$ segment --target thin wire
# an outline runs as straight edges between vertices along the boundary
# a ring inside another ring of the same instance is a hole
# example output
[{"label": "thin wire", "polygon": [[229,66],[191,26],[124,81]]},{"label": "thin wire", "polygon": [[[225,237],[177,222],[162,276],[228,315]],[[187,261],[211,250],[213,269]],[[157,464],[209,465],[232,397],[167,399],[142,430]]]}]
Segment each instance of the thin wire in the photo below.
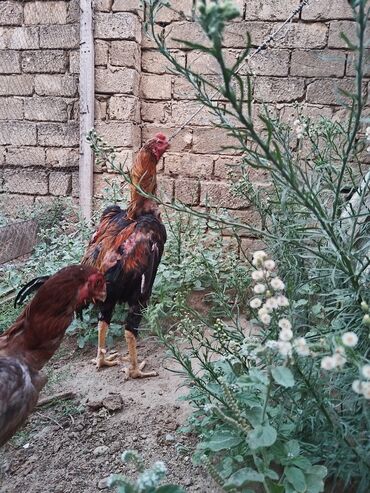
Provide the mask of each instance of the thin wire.
[{"label": "thin wire", "polygon": [[[301,4],[291,12],[289,16],[279,28],[275,30],[272,34],[268,36],[258,48],[245,58],[245,59],[235,72],[236,74],[255,56],[263,50],[267,48],[268,46],[287,25],[292,21],[294,17],[302,11],[304,7],[308,5],[310,0],[302,0]],[[201,106],[168,138],[169,142],[179,134],[206,106]],[[210,101],[214,99],[216,95],[220,94],[220,90],[216,90],[210,97]],[[284,35],[284,38],[288,32],[288,29]]]}]

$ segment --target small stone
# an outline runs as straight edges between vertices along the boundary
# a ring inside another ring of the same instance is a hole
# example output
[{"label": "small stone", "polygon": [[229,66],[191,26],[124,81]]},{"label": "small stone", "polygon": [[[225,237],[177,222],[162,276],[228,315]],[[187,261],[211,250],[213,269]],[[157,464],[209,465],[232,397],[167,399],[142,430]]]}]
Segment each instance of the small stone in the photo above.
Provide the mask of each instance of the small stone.
[{"label": "small stone", "polygon": [[171,434],[166,434],[165,437],[165,441],[168,442],[173,442],[175,441],[175,437]]},{"label": "small stone", "polygon": [[121,448],[121,446],[120,442],[116,441],[112,443],[109,448],[110,453],[114,453],[118,452]]},{"label": "small stone", "polygon": [[81,431],[84,429],[84,425],[80,423],[81,424],[77,424],[75,428],[75,430],[80,432]]},{"label": "small stone", "polygon": [[89,401],[87,404],[88,408],[92,410],[97,410],[103,407],[103,402],[101,400],[97,400],[95,401]]},{"label": "small stone", "polygon": [[53,448],[53,452],[55,453],[59,451],[61,447],[61,443],[56,443]]},{"label": "small stone", "polygon": [[186,486],[190,486],[193,485],[193,480],[190,478],[186,478],[184,482],[185,487]]},{"label": "small stone", "polygon": [[119,394],[113,394],[103,399],[102,403],[104,407],[110,411],[117,411],[122,409],[123,407],[123,400],[121,395]]},{"label": "small stone", "polygon": [[103,490],[101,489],[106,489],[110,486],[108,486],[109,482],[109,477],[108,477],[101,479],[98,483],[98,489]]},{"label": "small stone", "polygon": [[109,447],[102,445],[103,446],[99,446],[94,449],[93,454],[95,456],[100,456],[105,454],[108,453],[109,449]]},{"label": "small stone", "polygon": [[139,437],[136,436],[132,437],[132,441],[135,442],[139,441],[138,440],[138,438]]}]

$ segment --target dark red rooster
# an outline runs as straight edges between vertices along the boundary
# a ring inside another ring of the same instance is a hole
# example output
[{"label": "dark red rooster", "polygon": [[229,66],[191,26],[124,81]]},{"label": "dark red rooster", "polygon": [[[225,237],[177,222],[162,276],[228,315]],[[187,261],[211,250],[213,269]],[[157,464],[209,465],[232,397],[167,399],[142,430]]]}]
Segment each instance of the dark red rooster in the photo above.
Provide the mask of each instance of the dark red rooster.
[{"label": "dark red rooster", "polygon": [[[33,299],[14,323],[7,331],[0,335],[0,446],[4,444],[16,431],[20,427],[37,403],[38,396],[46,381],[46,377],[39,372],[50,359],[59,347],[66,330],[72,321],[76,311],[92,300],[99,300],[103,302],[106,298],[106,285],[103,275],[94,268],[87,266],[77,265],[64,268],[47,280],[43,279],[42,285]],[[21,291],[23,295],[37,288],[32,285]]]},{"label": "dark red rooster", "polygon": [[151,199],[143,197],[134,185],[138,186],[147,193],[155,194],[157,185],[156,176],[156,167],[160,158],[170,145],[163,134],[157,134],[154,138],[148,141],[139,152],[131,172],[131,199],[127,210],[123,210],[118,206],[110,206],[103,212],[101,220],[89,244],[82,263],[98,268],[104,275],[107,282],[107,300],[100,304],[99,324],[98,351],[96,361],[97,368],[118,364],[118,355],[107,356],[105,344],[106,336],[116,303],[128,303],[129,310],[125,325],[125,338],[127,342],[131,367],[125,370],[128,377],[136,378],[156,376],[157,372],[142,372],[145,362],[139,364],[137,357],[136,340],[143,310],[148,303],[166,239],[166,230],[161,221],[157,204]]}]

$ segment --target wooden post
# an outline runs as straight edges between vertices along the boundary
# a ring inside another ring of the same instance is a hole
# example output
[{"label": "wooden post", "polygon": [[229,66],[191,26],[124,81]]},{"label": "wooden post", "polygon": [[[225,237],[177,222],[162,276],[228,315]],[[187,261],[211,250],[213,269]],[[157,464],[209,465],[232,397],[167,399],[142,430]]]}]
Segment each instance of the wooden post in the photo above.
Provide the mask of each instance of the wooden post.
[{"label": "wooden post", "polygon": [[79,194],[80,206],[83,217],[90,223],[92,212],[93,184],[93,154],[86,140],[86,135],[94,126],[95,77],[94,66],[94,49],[93,26],[93,13],[92,0],[80,0],[80,73],[79,84],[80,106],[80,150],[79,173]]}]

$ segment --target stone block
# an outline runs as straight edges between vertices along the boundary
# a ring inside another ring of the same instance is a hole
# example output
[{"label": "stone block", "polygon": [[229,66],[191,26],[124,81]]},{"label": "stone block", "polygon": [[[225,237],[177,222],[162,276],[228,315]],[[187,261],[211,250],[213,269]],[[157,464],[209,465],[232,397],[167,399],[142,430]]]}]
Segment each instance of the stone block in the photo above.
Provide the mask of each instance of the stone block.
[{"label": "stone block", "polygon": [[242,158],[239,156],[215,156],[214,169],[214,177],[224,180],[228,180],[231,176],[235,177],[239,177],[241,173],[241,168]]},{"label": "stone block", "polygon": [[230,184],[225,182],[215,182],[202,182],[201,187],[200,205],[225,208],[232,209],[237,209],[249,206],[249,205],[245,198],[237,197],[230,189]]},{"label": "stone block", "polygon": [[103,94],[130,94],[137,95],[139,86],[139,75],[137,71],[132,69],[115,69],[117,70],[97,68],[96,71],[96,92]]},{"label": "stone block", "polygon": [[186,153],[182,154],[176,154],[168,151],[164,156],[164,168],[165,174],[177,177],[209,178],[213,172],[214,157],[210,155],[203,155]]},{"label": "stone block", "polygon": [[24,166],[24,167],[31,166],[45,166],[45,149],[41,147],[29,147],[9,147],[7,148],[5,160],[7,165]]},{"label": "stone block", "polygon": [[24,3],[24,23],[27,25],[58,24],[65,24],[67,21],[67,7],[68,3],[65,1],[33,1]]},{"label": "stone block", "polygon": [[250,60],[248,64],[244,68],[240,70],[240,74],[252,73],[256,75],[273,76],[287,76],[289,72],[290,51],[283,49],[268,49],[261,52]]},{"label": "stone block", "polygon": [[266,103],[267,102],[291,102],[302,99],[304,97],[305,89],[305,83],[303,79],[295,78],[260,77],[256,79],[254,89],[254,95],[256,100]]},{"label": "stone block", "polygon": [[48,186],[47,175],[45,171],[37,171],[33,170],[31,171],[16,169],[4,169],[4,188],[6,192],[15,193],[46,195],[48,192]]},{"label": "stone block", "polygon": [[140,94],[142,99],[166,100],[171,99],[172,87],[172,79],[170,75],[160,75],[142,74],[140,88]]},{"label": "stone block", "polygon": [[112,8],[113,0],[93,0],[93,5],[94,11],[103,12],[110,12]]},{"label": "stone block", "polygon": [[126,123],[118,122],[97,122],[96,126],[96,130],[103,139],[107,143],[112,146],[123,147],[132,147],[137,150],[140,146],[140,128],[136,125],[130,122]]},{"label": "stone block", "polygon": [[80,55],[78,51],[71,51],[69,54],[69,72],[72,74],[79,74],[80,70]]},{"label": "stone block", "polygon": [[179,20],[184,20],[192,17],[193,1],[191,0],[171,0],[171,8],[168,8],[164,5],[162,9],[161,8],[156,17],[156,22],[167,23],[173,22]]},{"label": "stone block", "polygon": [[19,52],[15,51],[7,50],[0,50],[0,73],[5,74],[15,74],[21,72],[20,61],[20,57]]},{"label": "stone block", "polygon": [[[323,23],[313,23],[311,24],[297,23],[290,24],[286,35],[280,40],[278,41],[280,48],[287,48],[318,49],[326,47],[327,43],[328,29],[329,29],[327,25]],[[273,28],[275,29],[279,26],[273,25]]]},{"label": "stone block", "polygon": [[35,96],[32,98],[26,98],[24,101],[24,115],[27,120],[44,121],[60,121],[58,122],[66,121],[68,118],[66,101],[62,98],[48,97],[41,97]]},{"label": "stone block", "polygon": [[0,209],[4,215],[7,215],[12,218],[20,217],[24,217],[24,211],[32,207],[34,200],[34,196],[26,195],[5,193],[0,195]]},{"label": "stone block", "polygon": [[4,26],[9,25],[9,26],[14,25],[21,25],[23,20],[23,10],[21,2],[9,1],[5,1],[3,0],[0,4],[0,25]]},{"label": "stone block", "polygon": [[[349,52],[347,56],[347,58],[346,75],[351,76],[355,76],[356,74],[357,52]],[[370,77],[370,50],[368,49],[366,50],[365,51],[365,55],[364,59],[363,70],[364,77]]]},{"label": "stone block", "polygon": [[110,119],[115,120],[132,121],[140,123],[140,106],[138,98],[134,97],[120,97],[114,96],[110,98],[109,105],[109,115]]},{"label": "stone block", "polygon": [[79,152],[77,148],[50,148],[50,147],[46,149],[46,164],[54,168],[68,168],[73,169],[78,168],[79,162]]},{"label": "stone block", "polygon": [[46,26],[40,26],[40,47],[43,48],[54,49],[52,48],[71,49],[79,47],[79,25],[50,25]]},{"label": "stone block", "polygon": [[68,2],[67,19],[67,23],[79,23],[80,19],[80,0],[69,0]]},{"label": "stone block", "polygon": [[141,24],[139,18],[135,15],[131,13],[121,12],[115,13],[97,13],[95,16],[95,30],[94,34],[95,38],[114,40],[132,40],[137,42],[141,42]]},{"label": "stone block", "polygon": [[[169,121],[172,126],[180,126],[191,117],[194,115],[197,110],[201,107],[201,103],[198,101],[172,101],[171,108],[171,115]],[[218,120],[217,118],[209,112],[208,108],[203,107],[201,111],[191,120],[190,124],[193,126],[205,125],[209,125]]]},{"label": "stone block", "polygon": [[56,172],[51,172],[49,176],[49,194],[56,196],[68,196],[72,190],[72,186],[71,175],[70,173]]},{"label": "stone block", "polygon": [[245,256],[251,260],[254,252],[260,250],[264,250],[266,247],[266,243],[261,240],[257,238],[243,238],[241,242],[241,250],[242,256]]},{"label": "stone block", "polygon": [[128,193],[127,183],[123,177],[119,175],[115,175],[106,173],[100,174],[94,174],[94,189],[93,196],[96,198],[101,198],[110,197],[112,188],[119,188],[124,193]]},{"label": "stone block", "polygon": [[0,120],[19,120],[23,119],[23,102],[20,98],[12,97],[0,97]]},{"label": "stone block", "polygon": [[356,26],[356,22],[352,21],[332,21],[330,24],[328,43],[329,48],[347,48],[347,43],[342,37],[342,33],[348,38],[351,43],[357,44]]},{"label": "stone block", "polygon": [[162,175],[159,175],[157,181],[158,186],[157,191],[157,195],[166,203],[170,203],[173,201],[174,195],[174,180],[170,178],[166,177]]},{"label": "stone block", "polygon": [[[143,72],[159,74],[169,73],[171,65],[170,63],[160,52],[151,50],[143,50],[141,60],[141,67]],[[185,53],[178,50],[171,50],[171,53],[177,61],[179,63],[183,66],[185,66]]]},{"label": "stone block", "polygon": [[227,134],[227,131],[221,128],[195,128],[193,132],[193,152],[197,153],[206,154],[214,153],[233,154],[234,151],[229,149],[225,149],[225,147],[238,145],[235,138]]},{"label": "stone block", "polygon": [[321,104],[329,105],[327,104],[340,105],[346,101],[348,104],[348,100],[339,92],[339,88],[350,92],[354,90],[354,81],[350,79],[324,79],[320,80],[316,80],[308,84],[306,100],[310,103]]},{"label": "stone block", "polygon": [[98,97],[100,98],[95,100],[95,119],[98,120],[107,120],[108,116],[107,108],[108,108],[107,100],[102,97]]},{"label": "stone block", "polygon": [[4,95],[8,95],[23,96],[32,95],[34,88],[34,80],[33,76],[29,75],[0,75],[0,96]]},{"label": "stone block", "polygon": [[140,106],[141,108],[141,117],[142,121],[147,122],[161,124],[165,124],[171,122],[171,101],[162,101],[160,102],[156,101],[154,102],[142,101]]},{"label": "stone block", "polygon": [[29,50],[22,52],[22,71],[32,73],[61,73],[65,72],[67,65],[67,60],[65,52],[61,50]]},{"label": "stone block", "polygon": [[253,22],[242,21],[238,22],[234,22],[226,24],[224,35],[224,46],[230,48],[237,48],[242,49],[247,47],[247,34],[249,33],[251,40],[251,44],[255,46],[259,45],[270,35],[272,30],[277,25],[271,23],[255,21]]},{"label": "stone block", "polygon": [[20,122],[0,122],[0,145],[36,145],[36,125],[32,123]]},{"label": "stone block", "polygon": [[[0,253],[0,264],[4,263],[31,252],[37,241],[37,232],[38,226],[36,222],[32,220],[21,221],[4,226],[0,228],[0,243],[2,247]],[[14,211],[9,210],[13,217]]]},{"label": "stone block", "polygon": [[[321,117],[330,119],[333,114],[333,109],[330,107],[321,105],[301,104],[299,108],[301,112],[304,117],[308,117],[315,121],[319,121]],[[290,124],[293,128],[293,123],[298,117],[298,113],[297,108],[294,104],[292,105],[284,105],[279,106],[280,114],[280,120],[285,123]]]},{"label": "stone block", "polygon": [[105,41],[100,40],[96,40],[95,43],[95,65],[98,66],[107,66],[108,60],[109,47],[109,43]]},{"label": "stone block", "polygon": [[331,77],[335,76],[340,77],[344,75],[346,59],[346,54],[340,51],[332,50],[299,50],[292,52],[291,67],[291,75],[295,76],[310,77]]},{"label": "stone block", "polygon": [[248,20],[265,20],[269,21],[286,20],[291,13],[299,4],[299,0],[287,0],[279,2],[275,0],[248,0],[246,5],[245,18]]},{"label": "stone block", "polygon": [[110,54],[110,61],[111,65],[124,67],[133,68],[140,71],[140,47],[137,42],[131,41],[114,41],[111,43]]},{"label": "stone block", "polygon": [[40,95],[61,96],[72,97],[76,95],[78,87],[77,83],[77,79],[75,76],[67,75],[52,75],[45,74],[41,75],[35,75],[35,88],[36,94]]},{"label": "stone block", "polygon": [[183,40],[194,43],[201,44],[208,46],[210,45],[208,40],[201,27],[197,24],[193,22],[183,21],[181,22],[175,22],[168,25],[165,29],[166,44],[168,48],[184,48],[185,46]]},{"label": "stone block", "polygon": [[198,205],[199,203],[200,188],[200,184],[199,180],[191,179],[187,179],[181,178],[175,181],[175,198],[179,201],[187,205]]},{"label": "stone block", "polygon": [[26,49],[37,49],[39,46],[39,27],[17,27],[12,29],[5,31],[4,36],[6,47],[9,49],[21,50]]},{"label": "stone block", "polygon": [[57,146],[64,147],[79,146],[79,127],[78,123],[70,122],[68,123],[42,123],[38,124],[38,144],[44,146]]},{"label": "stone block", "polygon": [[334,2],[326,2],[322,1],[310,2],[310,5],[304,8],[302,12],[302,19],[306,21],[323,21],[345,19],[353,19],[353,12],[348,0],[337,0]]}]

